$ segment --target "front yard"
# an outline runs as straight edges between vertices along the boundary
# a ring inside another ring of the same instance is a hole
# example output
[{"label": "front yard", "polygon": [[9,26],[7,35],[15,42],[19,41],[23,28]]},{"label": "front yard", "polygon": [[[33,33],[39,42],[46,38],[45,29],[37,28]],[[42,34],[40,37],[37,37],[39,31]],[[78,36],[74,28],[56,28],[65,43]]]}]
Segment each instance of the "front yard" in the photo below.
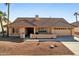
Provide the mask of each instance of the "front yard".
[{"label": "front yard", "polygon": [[[8,42],[0,41],[0,55],[73,55],[75,54],[71,51],[60,42],[24,42],[20,43]],[[53,48],[50,48],[50,45],[57,46]]]},{"label": "front yard", "polygon": [[[8,37],[10,38],[6,37],[2,38],[4,37],[0,37],[0,55],[79,55],[79,49],[78,44],[74,44],[77,43],[79,43],[78,41],[74,40],[75,39],[71,36],[67,36],[63,37],[59,37],[55,39],[36,39],[40,41],[38,42],[27,42],[27,40],[35,40],[33,39],[27,39],[29,38],[24,39],[24,43],[23,41],[20,41],[22,40],[17,37]],[[51,45],[55,47],[51,49],[50,47]]]}]

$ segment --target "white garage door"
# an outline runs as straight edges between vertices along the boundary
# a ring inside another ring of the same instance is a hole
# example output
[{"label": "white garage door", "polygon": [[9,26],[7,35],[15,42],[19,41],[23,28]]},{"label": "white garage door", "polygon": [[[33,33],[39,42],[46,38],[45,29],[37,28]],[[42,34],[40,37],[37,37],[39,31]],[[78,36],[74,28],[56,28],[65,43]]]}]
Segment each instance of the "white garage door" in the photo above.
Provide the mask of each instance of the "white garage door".
[{"label": "white garage door", "polygon": [[55,32],[57,35],[58,36],[66,36],[71,35],[71,30],[67,29],[65,30],[55,30]]}]

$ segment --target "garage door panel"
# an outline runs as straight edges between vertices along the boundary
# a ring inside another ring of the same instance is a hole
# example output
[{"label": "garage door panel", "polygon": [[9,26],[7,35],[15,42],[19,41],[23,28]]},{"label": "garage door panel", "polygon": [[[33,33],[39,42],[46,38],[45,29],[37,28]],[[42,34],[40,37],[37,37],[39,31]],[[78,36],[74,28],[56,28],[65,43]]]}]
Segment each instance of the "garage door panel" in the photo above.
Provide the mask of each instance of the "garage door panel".
[{"label": "garage door panel", "polygon": [[55,33],[59,36],[71,35],[71,30],[55,30]]}]

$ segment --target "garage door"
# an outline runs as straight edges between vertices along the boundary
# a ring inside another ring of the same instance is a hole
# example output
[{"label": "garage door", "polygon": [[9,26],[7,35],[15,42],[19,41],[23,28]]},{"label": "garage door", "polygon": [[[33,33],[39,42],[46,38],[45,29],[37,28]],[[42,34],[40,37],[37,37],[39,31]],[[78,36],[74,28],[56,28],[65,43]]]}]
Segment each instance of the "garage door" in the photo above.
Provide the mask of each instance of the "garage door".
[{"label": "garage door", "polygon": [[55,30],[56,35],[59,36],[66,36],[71,35],[71,30],[67,29],[65,30]]}]

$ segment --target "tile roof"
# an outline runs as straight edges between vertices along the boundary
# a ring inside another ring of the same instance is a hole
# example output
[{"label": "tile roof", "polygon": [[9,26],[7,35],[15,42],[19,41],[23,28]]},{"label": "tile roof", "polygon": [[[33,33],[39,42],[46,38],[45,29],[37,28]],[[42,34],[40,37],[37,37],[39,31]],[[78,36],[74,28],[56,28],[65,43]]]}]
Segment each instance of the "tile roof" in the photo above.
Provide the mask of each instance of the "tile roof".
[{"label": "tile roof", "polygon": [[35,20],[35,18],[24,18],[20,17],[18,18],[11,24],[10,25],[10,26],[14,25],[15,26],[22,26],[31,27],[35,26],[44,27],[42,26],[47,27],[52,27],[50,26],[59,27],[74,27],[72,25],[67,22],[64,18],[39,18],[39,20]]},{"label": "tile roof", "polygon": [[71,23],[73,25],[79,27],[79,21]]}]

